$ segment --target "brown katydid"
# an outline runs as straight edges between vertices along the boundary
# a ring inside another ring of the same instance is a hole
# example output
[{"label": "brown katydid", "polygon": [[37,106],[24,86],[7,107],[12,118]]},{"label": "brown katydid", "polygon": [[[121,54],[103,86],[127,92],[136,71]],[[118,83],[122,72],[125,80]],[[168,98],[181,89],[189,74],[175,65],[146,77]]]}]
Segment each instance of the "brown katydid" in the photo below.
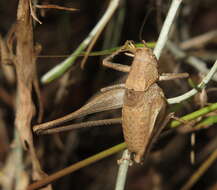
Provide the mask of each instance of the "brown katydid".
[{"label": "brown katydid", "polygon": [[[129,72],[126,83],[107,87],[102,89],[100,94],[78,110],[58,119],[38,125],[34,126],[33,130],[38,133],[45,134],[59,132],[77,128],[109,124],[122,123],[124,136],[128,150],[136,156],[132,157],[135,162],[140,163],[144,154],[148,149],[150,142],[161,130],[160,124],[164,120],[166,111],[166,99],[162,90],[156,82],[159,80],[169,80],[177,78],[183,78],[188,77],[188,73],[172,74],[164,74],[160,76],[158,72],[158,66],[157,61],[151,50],[145,46],[141,48],[135,48],[131,42],[127,42],[123,47],[103,60],[104,66],[120,71]],[[84,122],[65,126],[58,128],[53,128],[53,127],[73,119],[93,113],[114,109],[122,107],[122,117],[118,118]],[[131,66],[113,63],[109,62],[112,58],[121,52],[126,51],[126,49],[135,55]]]}]

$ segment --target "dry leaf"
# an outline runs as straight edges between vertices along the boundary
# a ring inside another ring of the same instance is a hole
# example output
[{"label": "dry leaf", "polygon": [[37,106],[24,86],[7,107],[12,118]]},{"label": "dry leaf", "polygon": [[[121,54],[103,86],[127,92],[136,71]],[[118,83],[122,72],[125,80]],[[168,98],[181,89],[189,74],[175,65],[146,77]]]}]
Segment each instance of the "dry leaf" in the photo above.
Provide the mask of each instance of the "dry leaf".
[{"label": "dry leaf", "polygon": [[[40,92],[36,72],[36,61],[33,43],[33,37],[32,20],[30,8],[29,0],[20,0],[18,6],[17,14],[16,37],[17,42],[16,51],[16,57],[14,61],[17,77],[17,88],[16,111],[15,124],[18,130],[24,148],[28,150],[30,154],[32,162],[33,170],[33,179],[36,180],[42,179],[46,174],[42,170],[34,148],[32,131],[31,126],[31,122],[36,113],[35,106],[33,102],[32,97],[33,89],[36,93],[40,104]],[[41,117],[41,114],[38,115]],[[42,113],[42,111],[39,112]]]},{"label": "dry leaf", "polygon": [[12,59],[13,59],[9,49],[5,41],[0,34],[0,51],[1,61],[1,65],[4,75],[5,76],[7,81],[11,84],[13,84],[15,80],[13,68],[8,65],[11,64],[12,64]]}]

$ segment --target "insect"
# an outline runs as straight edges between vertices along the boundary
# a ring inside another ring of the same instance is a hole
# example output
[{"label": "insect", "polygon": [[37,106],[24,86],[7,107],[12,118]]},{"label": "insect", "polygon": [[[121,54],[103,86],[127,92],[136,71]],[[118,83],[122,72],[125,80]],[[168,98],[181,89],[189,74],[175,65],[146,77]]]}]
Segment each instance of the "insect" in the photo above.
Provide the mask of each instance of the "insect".
[{"label": "insect", "polygon": [[[129,73],[125,84],[116,85],[103,88],[101,94],[92,99],[91,101],[78,110],[59,119],[38,125],[32,129],[38,133],[50,133],[69,130],[73,128],[79,128],[107,124],[122,123],[123,131],[128,150],[133,154],[133,160],[137,163],[141,163],[141,162],[146,151],[148,151],[148,147],[151,141],[162,129],[161,125],[166,115],[166,99],[162,90],[156,82],[159,80],[169,80],[179,78],[188,77],[188,73],[172,74],[164,74],[160,76],[158,72],[158,66],[157,61],[151,49],[147,47],[135,48],[131,42],[127,41],[125,45],[120,49],[106,58],[103,62],[104,66],[120,71]],[[119,108],[122,107],[122,117],[118,118],[84,122],[78,124],[74,124],[53,129],[53,126],[59,125],[67,121],[89,114],[116,108]],[[121,52],[126,51],[126,49],[132,53],[133,53],[134,58],[131,66],[123,65],[110,62],[112,58]]]}]

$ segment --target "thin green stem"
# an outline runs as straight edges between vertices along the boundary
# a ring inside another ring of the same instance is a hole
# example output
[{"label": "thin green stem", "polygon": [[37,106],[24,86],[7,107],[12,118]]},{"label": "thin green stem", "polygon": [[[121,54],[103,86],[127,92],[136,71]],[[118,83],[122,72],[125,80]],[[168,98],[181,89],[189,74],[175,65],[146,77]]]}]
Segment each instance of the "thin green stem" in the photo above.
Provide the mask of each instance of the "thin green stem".
[{"label": "thin green stem", "polygon": [[206,118],[205,118],[200,122],[196,125],[195,124],[194,129],[199,130],[197,129],[206,128],[216,123],[217,123],[217,115],[213,115],[215,116],[210,116]]},{"label": "thin green stem", "polygon": [[[196,111],[182,117],[180,118],[187,121],[190,121],[211,112],[217,110],[217,103],[213,103],[215,104],[210,104],[212,105],[208,106]],[[173,128],[177,127],[182,123],[176,120],[175,120],[171,122],[170,127]]]},{"label": "thin green stem", "polygon": [[61,63],[56,66],[48,72],[42,77],[42,83],[48,83],[61,76],[70,68],[78,56],[88,45],[94,38],[98,32],[102,30],[108,22],[113,14],[117,8],[120,0],[111,0],[109,5],[105,13],[102,17],[89,34],[86,39],[83,40],[83,41],[73,53],[65,60]]},{"label": "thin green stem", "polygon": [[[120,46],[119,46],[112,48],[100,51],[98,51],[90,52],[89,56],[101,56],[108,55],[113,53],[122,47],[124,45]],[[64,58],[69,56],[71,55],[40,55],[37,57],[42,58]],[[154,42],[148,42],[147,41],[146,46],[150,48],[154,48],[156,43]],[[144,47],[144,44],[142,43],[138,43],[134,44],[136,48]],[[79,53],[78,56],[84,56],[87,52],[85,51],[83,51]],[[127,49],[126,50],[127,52]]]},{"label": "thin green stem", "polygon": [[86,159],[76,163],[53,174],[48,176],[43,179],[36,182],[28,186],[27,190],[32,190],[40,188],[62,177],[80,169],[81,168],[82,168],[98,161],[102,159],[118,152],[126,148],[126,144],[124,143],[120,143],[122,144],[119,144],[97,154]]},{"label": "thin green stem", "polygon": [[[88,55],[93,56],[99,56],[108,55],[113,53],[122,47],[124,45],[120,46],[106,50],[92,52]],[[146,43],[147,47],[151,48],[155,48],[154,47],[156,43],[154,42],[148,42]],[[139,48],[140,47],[144,47],[144,44],[142,43],[136,43],[135,45],[134,43],[135,47]],[[86,52],[81,52],[83,53],[79,54],[83,56],[85,53]],[[127,52],[127,49],[126,50]]]}]

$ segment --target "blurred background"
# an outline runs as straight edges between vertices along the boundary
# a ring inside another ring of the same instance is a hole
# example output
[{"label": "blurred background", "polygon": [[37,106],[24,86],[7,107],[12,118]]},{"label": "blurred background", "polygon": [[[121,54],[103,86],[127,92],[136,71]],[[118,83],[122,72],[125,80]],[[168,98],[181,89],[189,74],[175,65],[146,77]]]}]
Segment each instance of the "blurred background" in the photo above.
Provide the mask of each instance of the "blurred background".
[{"label": "blurred background", "polygon": [[[190,153],[192,149],[190,141],[191,131],[178,129],[174,130],[167,130],[160,138],[154,146],[153,151],[146,163],[130,167],[126,188],[128,190],[161,189],[179,189],[215,148],[217,144],[215,124],[206,129],[196,131],[196,144],[194,148],[196,155],[196,161],[193,166],[190,162]],[[106,10],[109,1],[94,0],[90,1],[82,0],[65,0],[61,1],[47,0],[40,0],[37,4],[54,4],[66,7],[72,7],[79,10],[73,12],[51,9],[37,9],[37,15],[43,24],[34,23],[34,36],[35,44],[39,44],[42,49],[37,58],[37,67],[39,80],[48,71],[63,60],[75,50],[100,19]],[[102,67],[102,61],[106,56],[89,56],[83,69],[79,68],[82,57],[78,58],[70,70],[59,79],[49,84],[40,84],[43,102],[45,107],[44,122],[58,118],[78,109],[103,87],[125,80],[125,74]],[[63,168],[113,146],[124,141],[120,124],[112,126],[102,126],[50,135],[34,136],[35,147],[44,171],[49,175]],[[156,42],[171,1],[155,0],[122,0],[119,7],[94,46],[92,51],[100,51],[123,45],[126,40],[132,40],[136,43],[141,43],[142,39],[148,42]],[[194,56],[205,62],[208,70],[217,58],[217,1],[213,0],[184,0],[177,19],[172,30],[171,39],[176,46],[182,48],[188,56]],[[13,167],[13,162],[9,162],[9,157],[14,135],[14,111],[16,87],[16,81],[13,66],[9,65],[3,66],[1,63],[0,77],[0,174],[5,175],[6,167]],[[75,190],[80,189],[96,190],[100,189],[109,190],[114,189],[118,167],[117,162],[122,154],[116,154],[73,173],[53,183],[53,189]],[[195,83],[199,83],[204,75],[193,66],[185,62],[187,58],[177,59],[167,48],[161,56],[159,63],[160,72],[188,72]],[[181,116],[199,109],[203,106],[217,101],[216,80],[209,82],[207,90],[196,97],[181,104],[170,106],[170,111],[175,111],[177,116]],[[10,0],[0,0],[0,34],[5,37],[16,19],[16,13],[18,1]],[[174,97],[192,89],[187,80],[168,81],[160,83],[167,97]],[[215,162],[192,189],[217,189],[217,166]],[[122,114],[120,109],[94,114],[87,117],[73,121],[74,123],[84,121],[118,117]],[[199,35],[206,34],[214,31],[215,36],[199,45],[191,44],[186,48],[184,43]],[[131,58],[121,54],[115,58],[115,63],[130,64]],[[23,160],[27,176],[31,174],[30,158],[26,154]],[[6,179],[0,176],[0,185],[5,183]],[[4,184],[1,189],[7,189]]]}]

